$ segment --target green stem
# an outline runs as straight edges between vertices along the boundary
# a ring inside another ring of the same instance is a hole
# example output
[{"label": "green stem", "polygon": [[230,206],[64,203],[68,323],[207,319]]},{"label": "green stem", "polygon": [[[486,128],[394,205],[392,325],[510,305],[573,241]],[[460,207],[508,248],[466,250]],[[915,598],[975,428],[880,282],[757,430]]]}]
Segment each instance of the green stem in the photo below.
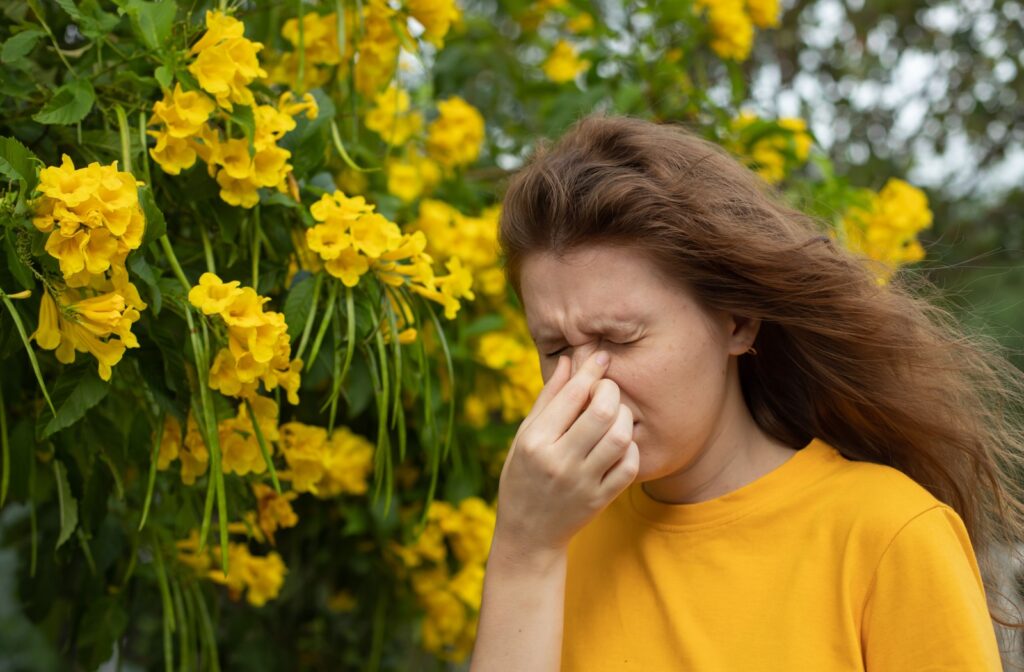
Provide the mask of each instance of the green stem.
[{"label": "green stem", "polygon": [[132,166],[130,148],[130,128],[125,111],[120,104],[114,104],[113,108],[117,117],[120,137],[122,160],[122,171],[132,173]]},{"label": "green stem", "polygon": [[60,58],[71,74],[77,78],[77,74],[64,55],[56,38],[47,23],[43,17],[41,12],[37,6],[37,0],[28,0],[28,5],[44,29],[53,44],[55,50]]},{"label": "green stem", "polygon": [[20,316],[17,310],[5,293],[0,292],[0,297],[10,313],[28,354],[32,367],[44,397],[54,417],[57,415],[45,385],[37,359],[30,343]]},{"label": "green stem", "polygon": [[254,224],[252,240],[252,287],[258,294],[259,290],[259,273],[260,251],[260,233],[261,229],[260,222],[260,207],[258,203],[254,209]]},{"label": "green stem", "polygon": [[152,181],[147,149],[148,141],[146,131],[146,115],[144,109],[139,112],[139,125],[141,149],[141,160],[143,165],[146,184],[151,187]]},{"label": "green stem", "polygon": [[324,276],[325,274],[321,273],[316,276],[309,315],[305,324],[303,330],[297,350],[294,359],[301,359],[303,353],[314,324],[318,305],[319,296]]},{"label": "green stem", "polygon": [[208,272],[212,273],[216,273],[212,248],[206,232],[205,227],[202,222],[197,219],[196,223],[199,230]]},{"label": "green stem", "polygon": [[304,91],[305,57],[304,34],[304,0],[297,0],[298,14],[298,47],[297,45],[298,57],[297,80],[295,87],[296,96],[301,97]]},{"label": "green stem", "polygon": [[274,487],[277,494],[281,495],[281,489],[271,456],[261,429],[255,415],[249,399],[244,397],[244,403],[256,436],[263,457],[267,466]]},{"label": "green stem", "polygon": [[141,533],[147,519],[154,489],[160,448],[166,419],[165,415],[162,411],[157,426],[157,432],[154,438],[153,445],[151,452],[151,460],[147,484],[147,488],[141,517],[138,529]]},{"label": "green stem", "polygon": [[313,366],[320,349],[321,344],[332,317],[337,297],[338,287],[338,282],[331,282],[328,293],[327,305],[323,319],[312,347],[309,359],[309,369]]},{"label": "green stem", "polygon": [[0,462],[2,462],[2,475],[0,475],[0,508],[2,508],[6,499],[10,478],[10,449],[7,429],[5,405],[3,395],[2,385],[0,385],[0,453]]},{"label": "green stem", "polygon": [[[173,272],[183,287],[187,300],[187,296],[192,287],[185,275],[177,259],[167,235],[166,234],[160,237],[159,241],[171,267]],[[188,308],[186,305],[186,313]]]},{"label": "green stem", "polygon": [[165,567],[160,546],[155,534],[151,534],[151,550],[154,560],[154,566],[157,578],[161,599],[163,615],[162,622],[164,660],[166,672],[173,672],[172,634],[175,629],[175,616]]}]

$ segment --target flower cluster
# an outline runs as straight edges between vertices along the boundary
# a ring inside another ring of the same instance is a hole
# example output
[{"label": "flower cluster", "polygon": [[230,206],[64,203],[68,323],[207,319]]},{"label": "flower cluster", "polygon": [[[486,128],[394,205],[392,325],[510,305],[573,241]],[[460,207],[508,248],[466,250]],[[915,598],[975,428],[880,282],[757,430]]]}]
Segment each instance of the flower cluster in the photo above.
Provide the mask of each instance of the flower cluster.
[{"label": "flower cluster", "polygon": [[386,163],[387,175],[387,188],[388,192],[398,197],[405,203],[411,203],[425,194],[429,194],[442,178],[442,172],[440,166],[434,161],[417,151],[409,150],[404,158],[389,158]]},{"label": "flower cluster", "polygon": [[[212,11],[207,13],[207,31],[191,50],[199,55],[192,67],[203,91],[184,91],[179,83],[156,104],[148,123],[158,128],[146,132],[157,140],[150,154],[166,173],[175,175],[193,166],[198,156],[206,163],[209,175],[217,180],[222,200],[232,205],[251,208],[259,202],[259,188],[272,186],[281,192],[287,192],[287,177],[292,167],[288,162],[291,152],[276,145],[279,139],[296,127],[294,116],[304,112],[310,120],[318,115],[317,104],[311,94],[306,94],[301,102],[296,102],[291,91],[282,93],[275,105],[257,105],[253,94],[248,87],[254,77],[266,74],[259,68],[256,54],[261,46],[242,37],[243,24],[233,18]],[[224,136],[216,123],[211,123],[211,116],[221,107],[223,111],[215,117],[225,129],[234,103],[252,106],[253,122],[252,153],[249,138]]]},{"label": "flower cluster", "polygon": [[392,286],[408,285],[413,291],[444,306],[446,318],[453,319],[460,307],[460,298],[473,299],[472,277],[457,257],[447,261],[448,275],[435,277],[431,257],[424,252],[426,240],[422,232],[403,234],[399,227],[379,213],[361,196],[348,197],[341,190],[325,195],[310,208],[312,216],[320,223],[306,230],[307,243],[310,249],[319,254],[328,273],[338,278],[348,287],[353,287],[372,268],[381,281]]},{"label": "flower cluster", "polygon": [[254,398],[261,381],[268,392],[280,385],[287,393],[289,403],[297,405],[302,359],[290,360],[291,349],[289,336],[283,314],[262,308],[269,298],[259,296],[251,287],[240,287],[238,281],[223,282],[217,275],[207,272],[200,277],[199,283],[190,290],[188,297],[191,304],[202,310],[205,315],[219,314],[227,328],[227,346],[217,353],[209,371],[209,386],[228,396]]},{"label": "flower cluster", "polygon": [[932,226],[933,214],[929,208],[926,194],[921,190],[900,179],[891,178],[877,194],[868,192],[865,196],[867,201],[866,205],[851,207],[842,219],[841,228],[846,246],[852,251],[881,264],[872,264],[880,284],[886,283],[898,266],[924,259],[925,251],[916,237],[919,232]]},{"label": "flower cluster", "polygon": [[363,7],[363,34],[356,47],[358,54],[355,73],[355,88],[363,96],[369,98],[391,81],[394,76],[400,48],[400,37],[394,30],[401,30],[409,43],[412,39],[403,21],[396,20],[398,12],[388,6],[386,0],[369,0]]},{"label": "flower cluster", "polygon": [[589,69],[591,62],[586,59],[580,59],[574,46],[565,40],[558,40],[542,67],[545,73],[550,80],[557,83],[563,83],[574,80],[576,76]]},{"label": "flower cluster", "polygon": [[298,522],[298,518],[291,505],[291,501],[298,497],[298,493],[294,491],[278,493],[271,487],[263,483],[254,483],[252,486],[253,492],[257,500],[257,521],[259,529],[271,544],[275,544],[274,534],[278,529],[294,527]]},{"label": "flower cluster", "polygon": [[280,426],[280,448],[288,465],[288,471],[279,472],[280,478],[291,480],[292,488],[298,492],[309,492],[318,497],[327,498],[343,494],[364,494],[367,490],[367,479],[373,467],[372,463],[374,447],[368,440],[344,427],[337,427],[329,437],[325,428],[307,425],[297,422],[289,422]]},{"label": "flower cluster", "polygon": [[453,96],[438,103],[439,116],[429,124],[426,147],[429,155],[447,170],[470,164],[478,158],[484,137],[485,125],[484,118],[477,109],[458,96]]},{"label": "flower cluster", "polygon": [[[238,407],[236,416],[220,420],[217,425],[223,472],[244,475],[251,473],[260,474],[266,472],[266,466],[253,425],[244,404]],[[193,484],[197,478],[205,473],[209,463],[209,454],[193,414],[188,413],[186,434],[182,436],[180,424],[174,416],[168,416],[165,421],[159,448],[157,468],[165,471],[176,458],[180,460],[182,481],[187,485]],[[250,400],[256,420],[268,446],[278,439],[278,406],[272,399],[254,395]]]},{"label": "flower cluster", "polygon": [[405,0],[404,6],[408,13],[424,27],[424,38],[438,49],[443,48],[445,38],[451,27],[460,24],[462,16],[454,0]]},{"label": "flower cluster", "polygon": [[472,426],[484,427],[492,411],[500,409],[504,422],[516,422],[525,417],[543,386],[538,357],[529,338],[524,318],[518,312],[505,308],[501,311],[505,318],[507,326],[503,331],[488,332],[480,337],[475,348],[476,358],[486,367],[501,376],[496,384],[488,377],[479,376],[471,394],[467,395],[463,412]]},{"label": "flower cluster", "polygon": [[[391,550],[400,559],[403,569],[408,572],[411,585],[426,613],[422,628],[423,646],[443,659],[455,662],[463,661],[470,653],[475,638],[482,593],[484,571],[495,523],[495,509],[479,498],[471,496],[459,503],[458,508],[445,501],[433,501],[428,511],[426,525],[415,540],[407,545],[392,543]],[[450,564],[456,564],[454,575]]]},{"label": "flower cluster", "polygon": [[178,561],[189,566],[199,575],[226,586],[230,597],[237,601],[245,591],[247,601],[251,606],[260,607],[270,600],[277,597],[283,584],[287,569],[280,555],[274,551],[265,556],[253,556],[246,543],[228,542],[228,574],[224,574],[221,569],[213,569],[214,559],[220,557],[221,549],[218,545],[209,547],[200,553],[199,533],[192,529],[189,538],[177,541]]},{"label": "flower cluster", "polygon": [[730,149],[742,157],[744,161],[768,182],[774,184],[781,182],[792,168],[806,162],[813,142],[804,120],[799,118],[780,118],[775,121],[776,128],[763,128],[766,123],[750,111],[744,111],[732,120],[729,130],[736,139],[730,144]]},{"label": "flower cluster", "polygon": [[218,11],[206,11],[206,32],[192,47],[188,54],[196,58],[188,67],[188,71],[194,76],[202,89],[215,97],[218,105],[229,111],[233,110],[233,104],[254,105],[254,96],[249,86],[254,80],[268,75],[260,66],[257,54],[264,47],[261,43],[250,41],[244,37],[245,24]]},{"label": "flower cluster", "polygon": [[[347,67],[353,48],[351,40],[346,42],[346,54],[342,55],[338,39],[338,16],[336,12],[321,15],[314,11],[307,11],[302,18],[301,54],[303,65],[303,89],[307,90],[326,84],[335,68],[342,66],[339,76],[343,76],[347,71]],[[266,82],[289,86],[294,84],[298,77],[300,54],[300,24],[297,17],[286,20],[281,29],[281,35],[292,47],[291,51],[275,54],[268,60]],[[356,29],[354,9],[346,9],[344,16],[346,36]]]},{"label": "flower cluster", "polygon": [[375,132],[388,144],[398,146],[405,144],[412,136],[420,132],[423,126],[423,117],[418,111],[410,111],[410,98],[409,93],[393,84],[385,90],[377,94],[374,99],[374,106],[367,111],[364,122],[367,128]]},{"label": "flower cluster", "polygon": [[419,205],[418,218],[410,224],[410,230],[424,232],[427,242],[427,252],[441,262],[453,257],[459,259],[471,273],[483,294],[501,302],[505,297],[505,277],[500,265],[497,235],[500,205],[491,206],[483,211],[479,217],[464,215],[451,205],[435,199],[424,199]]},{"label": "flower cluster", "polygon": [[40,232],[49,233],[44,249],[57,260],[67,290],[59,291],[56,301],[48,289],[42,296],[38,329],[33,335],[41,348],[55,350],[61,363],[73,363],[76,351],[90,353],[98,360],[100,377],[109,381],[112,366],[119,362],[126,348],[140,347],[130,328],[147,306],[129,278],[125,265],[127,254],[141,245],[146,222],[137,196],[140,183],[129,173],[117,170],[117,161],[107,167],[95,162],[77,170],[71,158],[63,153],[61,166],[46,167],[40,171],[38,189],[41,193],[34,205],[33,224]]},{"label": "flower cluster", "polygon": [[722,58],[737,61],[745,61],[750,53],[754,36],[754,26],[761,28],[768,28],[777,26],[779,22],[779,0],[696,0],[694,6],[697,11],[706,11],[711,35],[711,49]]}]

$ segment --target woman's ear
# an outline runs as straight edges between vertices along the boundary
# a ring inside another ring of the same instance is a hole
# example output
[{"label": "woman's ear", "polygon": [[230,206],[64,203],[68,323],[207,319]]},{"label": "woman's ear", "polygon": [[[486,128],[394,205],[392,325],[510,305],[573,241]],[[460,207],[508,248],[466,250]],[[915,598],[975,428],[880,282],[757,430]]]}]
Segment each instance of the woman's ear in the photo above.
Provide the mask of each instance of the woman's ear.
[{"label": "woman's ear", "polygon": [[761,322],[759,319],[739,316],[735,315],[730,315],[728,336],[729,340],[729,354],[739,355],[745,353],[753,344],[759,330]]}]

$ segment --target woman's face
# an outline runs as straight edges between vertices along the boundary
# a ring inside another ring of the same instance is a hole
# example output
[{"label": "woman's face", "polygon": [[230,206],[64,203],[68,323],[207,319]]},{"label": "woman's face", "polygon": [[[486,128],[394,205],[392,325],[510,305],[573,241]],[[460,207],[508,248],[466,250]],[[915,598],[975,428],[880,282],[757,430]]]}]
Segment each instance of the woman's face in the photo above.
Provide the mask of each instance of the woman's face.
[{"label": "woman's face", "polygon": [[520,267],[521,290],[528,326],[538,351],[544,380],[549,380],[561,353],[571,357],[573,372],[599,348],[610,353],[611,359],[606,376],[619,385],[621,402],[633,412],[634,436],[640,455],[639,483],[659,479],[687,470],[733,421],[733,416],[745,412],[733,356],[745,352],[756,334],[757,322],[702,310],[692,293],[666,277],[643,253],[626,247],[597,246],[573,251],[560,259],[547,252],[528,255]]}]

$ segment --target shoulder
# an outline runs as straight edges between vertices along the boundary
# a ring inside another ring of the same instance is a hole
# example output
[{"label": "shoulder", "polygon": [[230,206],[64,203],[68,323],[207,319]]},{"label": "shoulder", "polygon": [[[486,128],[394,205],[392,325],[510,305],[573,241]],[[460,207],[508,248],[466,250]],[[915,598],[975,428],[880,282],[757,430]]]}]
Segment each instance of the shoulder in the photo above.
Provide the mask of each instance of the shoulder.
[{"label": "shoulder", "polygon": [[818,484],[819,494],[829,504],[827,508],[838,528],[867,548],[879,554],[913,521],[923,516],[925,520],[944,518],[956,526],[962,527],[959,517],[954,510],[905,473],[891,466],[868,462],[855,461],[840,457],[835,469],[828,478]]}]

